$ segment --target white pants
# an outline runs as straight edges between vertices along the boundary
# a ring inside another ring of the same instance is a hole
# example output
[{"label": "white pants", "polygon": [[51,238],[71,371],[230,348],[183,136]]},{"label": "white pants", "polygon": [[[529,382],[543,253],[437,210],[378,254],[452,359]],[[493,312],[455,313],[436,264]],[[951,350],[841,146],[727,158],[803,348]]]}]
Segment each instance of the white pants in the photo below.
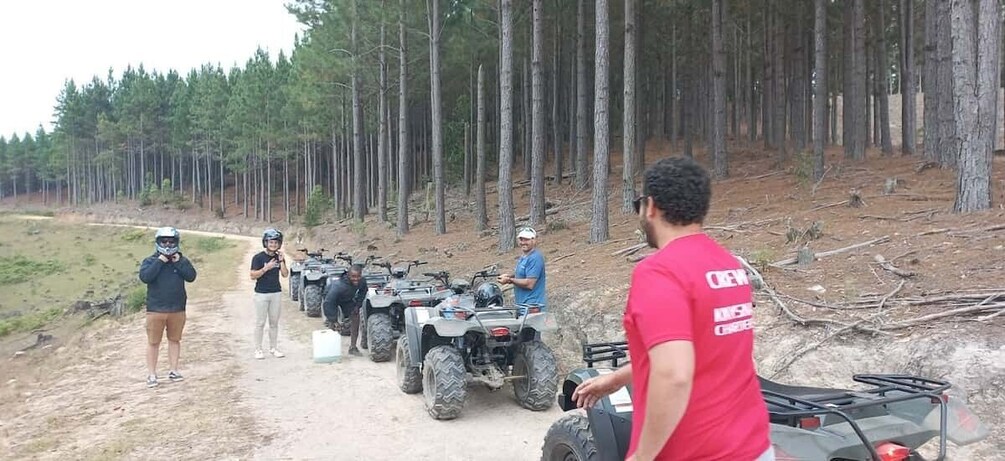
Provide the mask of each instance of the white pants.
[{"label": "white pants", "polygon": [[254,342],[256,349],[261,350],[263,339],[263,330],[267,319],[269,324],[269,332],[270,348],[276,348],[277,342],[279,319],[281,311],[282,292],[275,293],[254,293],[254,303],[256,314],[256,320],[254,334]]}]

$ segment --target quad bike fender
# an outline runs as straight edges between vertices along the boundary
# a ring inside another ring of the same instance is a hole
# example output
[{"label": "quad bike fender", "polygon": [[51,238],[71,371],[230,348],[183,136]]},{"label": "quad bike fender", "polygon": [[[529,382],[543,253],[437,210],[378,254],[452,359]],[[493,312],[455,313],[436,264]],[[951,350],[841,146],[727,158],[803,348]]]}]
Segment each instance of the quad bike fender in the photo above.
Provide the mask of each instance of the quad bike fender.
[{"label": "quad bike fender", "polygon": [[428,312],[421,309],[407,309],[404,311],[405,325],[405,333],[407,340],[409,355],[409,366],[420,367],[424,358],[422,352],[422,344],[421,344],[423,324],[418,317],[417,312],[422,310],[428,317]]},{"label": "quad bike fender", "polygon": [[[972,444],[983,440],[989,436],[990,430],[956,395],[950,397],[946,403],[947,407],[946,432],[947,439],[960,446]],[[924,421],[924,426],[937,431],[940,427],[940,411],[938,407],[927,415]]]},{"label": "quad bike fender", "polygon": [[307,281],[314,282],[327,277],[325,273],[318,271],[308,271],[303,273],[303,278]]},{"label": "quad bike fender", "polygon": [[536,313],[532,314],[528,314],[524,323],[524,328],[529,328],[539,332],[552,331],[556,331],[558,327],[557,323],[552,316],[547,313]]},{"label": "quad bike fender", "polygon": [[[627,454],[630,442],[633,409],[631,401],[630,387],[625,387],[606,397],[597,402],[592,408],[585,409],[598,452],[598,460],[623,460]],[[577,408],[576,404],[572,399],[572,394],[578,386],[588,379],[615,371],[608,368],[582,368],[570,372],[562,384],[558,397],[558,405],[564,411],[569,411]]]},{"label": "quad bike fender", "polygon": [[[470,322],[456,319],[440,318],[431,318],[426,324],[432,326],[438,336],[450,338],[463,336],[469,329],[472,329],[472,325]],[[475,323],[474,328],[479,328]],[[415,309],[407,309],[410,311]]]},{"label": "quad bike fender", "polygon": [[397,297],[380,294],[373,293],[368,296],[368,302],[374,309],[379,308],[389,308],[396,300],[397,302]]}]

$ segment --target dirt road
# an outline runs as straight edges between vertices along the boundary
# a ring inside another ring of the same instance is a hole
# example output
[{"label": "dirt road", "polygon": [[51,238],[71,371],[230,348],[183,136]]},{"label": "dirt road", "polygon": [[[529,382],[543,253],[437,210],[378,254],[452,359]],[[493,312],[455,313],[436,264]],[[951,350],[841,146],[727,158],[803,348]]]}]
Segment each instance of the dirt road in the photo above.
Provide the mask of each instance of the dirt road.
[{"label": "dirt road", "polygon": [[[332,459],[343,460],[426,459],[449,460],[478,459],[487,460],[538,459],[546,428],[561,414],[557,406],[546,412],[532,412],[517,405],[510,387],[493,393],[472,385],[462,418],[446,422],[432,420],[425,412],[421,395],[406,395],[396,387],[394,362],[372,363],[367,356],[346,358],[335,364],[313,364],[309,333],[321,327],[321,319],[305,317],[285,292],[279,344],[286,358],[253,359],[253,283],[248,276],[251,256],[261,248],[258,239],[230,236],[246,248],[221,294],[189,300],[180,371],[187,377],[180,383],[164,382],[154,390],[145,388],[143,315],[134,315],[108,321],[65,336],[53,347],[4,361],[0,369],[0,451],[16,459]],[[166,361],[166,346],[161,349],[162,361]],[[204,235],[222,234],[182,231]]]},{"label": "dirt road", "polygon": [[[461,418],[451,421],[435,421],[425,413],[421,395],[406,395],[396,387],[394,362],[374,363],[365,357],[344,357],[340,364],[314,364],[311,356],[310,331],[321,327],[321,319],[307,319],[285,293],[279,344],[286,358],[253,359],[250,299],[254,283],[246,276],[250,259],[259,249],[252,245],[241,265],[236,288],[222,297],[236,347],[234,360],[244,372],[238,375],[238,387],[264,433],[273,433],[271,442],[256,449],[253,457],[259,459],[343,459],[347,460],[420,459],[452,460],[469,459],[538,459],[545,431],[561,412],[556,406],[546,412],[532,412],[517,405],[509,386],[493,393],[480,386],[470,386],[468,400]],[[344,338],[344,352],[348,346],[348,338]]]}]

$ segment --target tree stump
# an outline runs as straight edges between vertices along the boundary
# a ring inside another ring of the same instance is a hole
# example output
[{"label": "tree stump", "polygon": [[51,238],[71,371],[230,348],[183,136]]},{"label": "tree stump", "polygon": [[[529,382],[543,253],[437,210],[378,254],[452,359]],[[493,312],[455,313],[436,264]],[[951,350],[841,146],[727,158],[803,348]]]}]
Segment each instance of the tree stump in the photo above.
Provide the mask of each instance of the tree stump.
[{"label": "tree stump", "polygon": [[815,253],[808,247],[804,246],[798,250],[796,257],[796,261],[798,266],[807,266],[812,263],[815,259]]}]

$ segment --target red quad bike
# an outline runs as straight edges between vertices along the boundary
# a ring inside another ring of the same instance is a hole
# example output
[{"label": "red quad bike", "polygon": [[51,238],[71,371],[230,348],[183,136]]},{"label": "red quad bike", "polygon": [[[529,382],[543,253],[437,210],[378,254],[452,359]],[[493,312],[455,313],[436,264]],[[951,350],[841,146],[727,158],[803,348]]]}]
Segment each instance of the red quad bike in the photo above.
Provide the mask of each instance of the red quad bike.
[{"label": "red quad bike", "polygon": [[[762,393],[770,414],[771,439],[777,461],[809,460],[825,461],[924,461],[917,449],[934,438],[939,440],[937,461],[945,459],[947,439],[959,446],[975,443],[987,437],[990,431],[963,402],[947,393],[952,385],[947,382],[910,375],[875,374],[853,375],[855,381],[864,385],[860,390],[819,388],[787,385],[760,378]],[[588,378],[613,372],[614,368],[629,361],[626,342],[583,344],[583,357],[587,367],[572,371],[562,384],[558,398],[559,406],[567,413],[551,426],[544,440],[542,461],[624,460],[629,446],[633,411],[630,386],[620,389],[588,409],[577,409],[571,397],[576,387]],[[610,367],[595,368],[594,364],[608,362]]]}]

